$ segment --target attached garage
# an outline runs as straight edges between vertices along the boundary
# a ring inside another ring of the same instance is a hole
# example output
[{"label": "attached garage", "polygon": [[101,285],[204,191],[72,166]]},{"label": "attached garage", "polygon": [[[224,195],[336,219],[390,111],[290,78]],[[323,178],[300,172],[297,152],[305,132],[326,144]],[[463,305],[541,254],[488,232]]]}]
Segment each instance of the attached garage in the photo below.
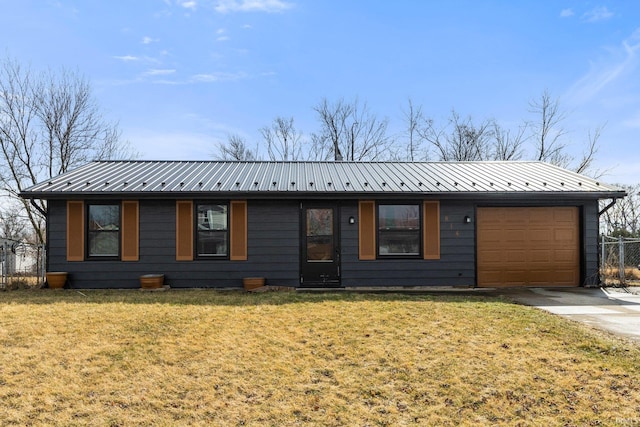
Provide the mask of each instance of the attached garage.
[{"label": "attached garage", "polygon": [[477,278],[479,287],[550,286],[580,286],[580,223],[578,207],[480,207],[477,211]]}]

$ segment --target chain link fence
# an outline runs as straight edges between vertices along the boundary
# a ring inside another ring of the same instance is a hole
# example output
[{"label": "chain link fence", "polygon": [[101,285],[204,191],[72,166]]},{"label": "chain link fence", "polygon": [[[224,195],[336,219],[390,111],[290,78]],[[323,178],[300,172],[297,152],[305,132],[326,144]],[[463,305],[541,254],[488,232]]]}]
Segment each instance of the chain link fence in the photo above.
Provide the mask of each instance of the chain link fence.
[{"label": "chain link fence", "polygon": [[8,239],[0,239],[0,289],[4,290],[11,289],[40,287],[44,284],[45,270],[45,252],[44,245],[36,245],[20,241]]},{"label": "chain link fence", "polygon": [[630,238],[602,236],[600,245],[601,253],[600,269],[601,281],[604,285],[616,285],[620,286],[633,285],[640,286],[640,239],[636,238]]}]

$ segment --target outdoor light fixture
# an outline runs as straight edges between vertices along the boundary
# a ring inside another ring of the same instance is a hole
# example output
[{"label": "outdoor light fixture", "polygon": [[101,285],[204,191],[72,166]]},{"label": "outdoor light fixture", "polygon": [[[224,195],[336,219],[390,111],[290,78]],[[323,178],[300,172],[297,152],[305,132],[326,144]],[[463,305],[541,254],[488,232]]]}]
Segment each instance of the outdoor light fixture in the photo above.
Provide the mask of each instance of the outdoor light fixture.
[{"label": "outdoor light fixture", "polygon": [[464,223],[471,223],[471,217],[467,215],[464,218]]},{"label": "outdoor light fixture", "polygon": [[349,224],[355,224],[355,220],[354,216],[350,216],[348,220]]}]

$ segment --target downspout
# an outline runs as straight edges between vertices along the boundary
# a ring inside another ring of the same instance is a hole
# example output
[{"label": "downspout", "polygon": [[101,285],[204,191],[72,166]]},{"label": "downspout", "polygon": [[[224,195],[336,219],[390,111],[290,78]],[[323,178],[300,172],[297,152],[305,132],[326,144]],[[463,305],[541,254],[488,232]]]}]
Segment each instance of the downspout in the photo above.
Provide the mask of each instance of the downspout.
[{"label": "downspout", "polygon": [[599,220],[600,216],[613,207],[618,199],[617,198],[613,198],[611,202],[601,210],[600,210],[598,214],[598,218]]}]

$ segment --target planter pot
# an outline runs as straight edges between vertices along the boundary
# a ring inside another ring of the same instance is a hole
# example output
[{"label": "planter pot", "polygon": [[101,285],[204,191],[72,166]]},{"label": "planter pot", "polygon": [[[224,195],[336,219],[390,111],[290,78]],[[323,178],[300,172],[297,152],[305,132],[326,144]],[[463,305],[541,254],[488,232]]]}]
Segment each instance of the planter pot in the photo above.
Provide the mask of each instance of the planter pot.
[{"label": "planter pot", "polygon": [[140,284],[141,288],[146,289],[154,289],[161,288],[164,283],[164,274],[147,274],[139,277]]},{"label": "planter pot", "polygon": [[263,277],[246,277],[248,278],[243,278],[243,286],[245,290],[251,290],[259,288],[265,286],[265,278]]},{"label": "planter pot", "polygon": [[68,272],[46,272],[46,280],[49,288],[54,289],[62,289],[65,285],[67,280]]}]

